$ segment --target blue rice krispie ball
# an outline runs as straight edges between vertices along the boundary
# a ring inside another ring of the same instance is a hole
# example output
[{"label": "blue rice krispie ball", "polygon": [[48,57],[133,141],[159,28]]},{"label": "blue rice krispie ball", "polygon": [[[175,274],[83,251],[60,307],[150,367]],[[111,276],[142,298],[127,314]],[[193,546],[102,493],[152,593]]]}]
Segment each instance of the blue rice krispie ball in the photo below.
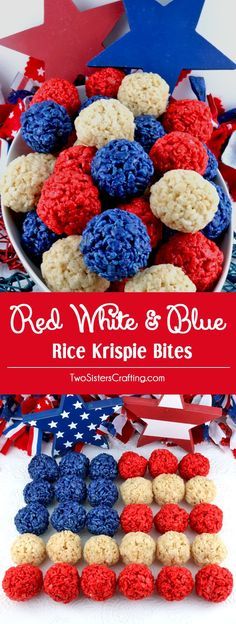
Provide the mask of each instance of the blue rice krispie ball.
[{"label": "blue rice krispie ball", "polygon": [[39,503],[46,506],[50,504],[53,500],[54,496],[54,488],[53,484],[43,479],[38,479],[27,484],[24,489],[23,492],[24,499],[26,503]]},{"label": "blue rice krispie ball", "polygon": [[132,277],[143,268],[146,267],[151,250],[150,238],[146,228],[139,217],[123,210],[117,208],[108,210],[93,218],[87,225],[83,233],[80,248],[84,258],[84,261],[89,270],[110,281],[118,281],[128,277]]},{"label": "blue rice krispie ball", "polygon": [[85,454],[72,451],[64,455],[61,459],[59,466],[59,472],[60,476],[69,475],[77,476],[83,479],[87,478],[89,467],[89,463],[90,463],[88,458]]},{"label": "blue rice krispie ball", "polygon": [[89,472],[89,476],[92,480],[101,478],[113,480],[117,477],[118,473],[118,466],[116,461],[113,456],[106,453],[101,453],[93,458],[90,465]]},{"label": "blue rice krispie ball", "polygon": [[21,240],[22,246],[26,252],[37,264],[41,263],[43,253],[49,250],[53,244],[59,237],[46,226],[38,216],[35,210],[27,213],[23,221],[22,228],[21,236]]},{"label": "blue rice krispie ball", "polygon": [[232,214],[232,204],[230,198],[220,186],[212,183],[215,187],[218,193],[219,197],[219,205],[217,211],[214,216],[213,220],[202,230],[203,234],[208,238],[212,240],[217,239],[228,227],[230,223]]},{"label": "blue rice krispie ball", "polygon": [[203,177],[209,180],[213,180],[216,177],[218,169],[218,162],[215,156],[211,150],[206,146],[205,146],[207,151],[208,157],[208,163],[207,168]]},{"label": "blue rice krispie ball", "polygon": [[105,506],[99,506],[93,509],[88,513],[87,517],[86,526],[89,532],[95,535],[107,535],[111,537],[115,534],[118,529],[119,525],[119,516],[116,510],[104,505]]},{"label": "blue rice krispie ball", "polygon": [[86,522],[86,512],[85,508],[76,501],[67,501],[59,504],[52,513],[51,518],[51,523],[56,531],[62,531],[67,530],[71,531],[75,533],[79,533],[84,527]]},{"label": "blue rice krispie ball", "polygon": [[92,481],[91,482],[88,487],[88,500],[91,506],[94,507],[102,505],[106,506],[111,507],[115,504],[117,500],[119,495],[118,493],[118,489],[114,483],[109,479],[99,478]]},{"label": "blue rice krispie ball", "polygon": [[44,153],[56,152],[63,148],[67,142],[69,136],[73,129],[72,122],[65,108],[53,101],[44,101],[42,102],[33,104],[30,108],[23,113],[21,117],[22,131],[23,138],[28,146],[33,150],[37,152]]},{"label": "blue rice krispie ball", "polygon": [[91,165],[91,172],[94,180],[99,189],[111,197],[124,200],[140,195],[144,192],[150,183],[154,172],[154,167],[152,162],[148,155],[140,144],[134,141],[129,141],[125,139],[115,139],[97,151]]},{"label": "blue rice krispie ball", "polygon": [[80,111],[86,108],[98,100],[103,99],[109,99],[109,97],[107,96],[99,95],[95,95],[88,98],[82,103]]},{"label": "blue rice krispie ball", "polygon": [[41,535],[47,530],[49,522],[49,515],[48,511],[45,506],[39,503],[29,503],[28,505],[20,509],[17,513],[14,519],[15,525],[18,532],[22,534],[25,533],[31,533],[37,535]]},{"label": "blue rice krispie ball", "polygon": [[58,477],[58,466],[55,459],[45,454],[40,455],[35,455],[30,462],[28,467],[28,471],[30,476],[33,480],[41,479],[45,479],[53,483]]},{"label": "blue rice krispie ball", "polygon": [[60,478],[59,478],[55,486],[55,493],[56,497],[59,502],[63,502],[69,500],[74,500],[80,503],[84,502],[87,496],[87,490],[86,485],[83,479],[74,475],[66,475]]},{"label": "blue rice krispie ball", "polygon": [[165,131],[162,125],[154,116],[150,115],[140,115],[135,118],[135,140],[144,148],[145,152],[149,153],[152,147],[157,140],[165,135]]}]

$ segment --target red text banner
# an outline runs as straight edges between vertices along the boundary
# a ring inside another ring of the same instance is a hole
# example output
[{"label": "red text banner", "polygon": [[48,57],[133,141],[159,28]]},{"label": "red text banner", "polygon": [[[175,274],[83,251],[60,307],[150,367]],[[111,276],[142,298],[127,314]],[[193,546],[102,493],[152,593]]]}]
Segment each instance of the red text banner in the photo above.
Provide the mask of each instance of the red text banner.
[{"label": "red text banner", "polygon": [[110,393],[114,394],[155,392],[186,393],[229,393],[235,391],[236,369],[234,347],[236,308],[236,294],[166,294],[111,293],[99,294],[64,293],[56,294],[13,294],[9,293],[1,297],[0,312],[1,352],[1,372],[0,393]]}]

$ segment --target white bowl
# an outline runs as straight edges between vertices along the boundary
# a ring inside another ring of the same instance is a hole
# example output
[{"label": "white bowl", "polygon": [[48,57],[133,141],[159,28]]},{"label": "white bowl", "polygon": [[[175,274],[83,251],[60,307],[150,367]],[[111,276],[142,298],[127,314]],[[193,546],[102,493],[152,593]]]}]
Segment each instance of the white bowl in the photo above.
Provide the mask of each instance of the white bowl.
[{"label": "white bowl", "polygon": [[[22,264],[37,286],[40,291],[49,292],[49,290],[42,278],[40,268],[35,265],[28,257],[22,247],[20,237],[20,232],[17,226],[17,215],[12,211],[3,205],[2,206],[2,212],[6,229],[12,244]],[[222,274],[214,289],[215,293],[222,291],[224,284],[226,280],[231,260],[233,244],[233,224],[232,221],[224,236],[221,243],[221,249],[224,254],[224,262]],[[32,152],[25,143],[21,135],[21,131],[20,130],[12,143],[8,156],[7,164],[22,154],[26,154]],[[215,182],[222,187],[224,191],[228,194],[228,189],[219,171]]]}]

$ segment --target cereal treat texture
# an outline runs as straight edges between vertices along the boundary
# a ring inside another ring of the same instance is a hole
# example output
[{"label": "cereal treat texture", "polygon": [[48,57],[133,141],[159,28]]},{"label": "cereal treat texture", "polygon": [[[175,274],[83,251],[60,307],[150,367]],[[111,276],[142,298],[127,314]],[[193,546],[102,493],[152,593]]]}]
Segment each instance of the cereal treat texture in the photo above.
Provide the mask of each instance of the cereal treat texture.
[{"label": "cereal treat texture", "polygon": [[150,208],[150,205],[148,199],[144,197],[138,197],[130,200],[129,202],[119,205],[119,208],[130,212],[140,218],[144,225],[146,226],[149,237],[150,237],[151,247],[155,248],[162,239],[162,231],[163,229],[161,221],[154,216]]},{"label": "cereal treat texture", "polygon": [[55,162],[55,158],[50,154],[29,153],[31,154],[19,156],[8,165],[5,172],[2,177],[0,183],[0,189],[2,202],[6,207],[10,208],[15,212],[20,212],[25,213],[34,209],[38,202],[44,182],[51,174],[54,168]]},{"label": "cereal treat texture", "polygon": [[114,565],[118,563],[120,554],[119,552],[119,548],[115,540],[107,535],[102,535],[94,536],[87,540],[84,546],[83,556],[85,560],[88,564],[97,564],[110,566]]},{"label": "cereal treat texture", "polygon": [[121,593],[127,598],[131,600],[138,600],[142,599],[147,598],[153,593],[154,589],[154,579],[153,575],[151,571],[146,565],[142,564],[129,564],[121,571],[118,580],[118,588]]},{"label": "cereal treat texture", "polygon": [[191,551],[192,557],[196,565],[202,567],[208,564],[220,564],[227,556],[227,550],[225,545],[219,535],[203,533],[195,538],[191,546]]},{"label": "cereal treat texture", "polygon": [[56,531],[61,531],[68,530],[74,533],[78,533],[84,528],[86,521],[86,516],[87,516],[85,508],[76,501],[70,501],[61,503],[55,508],[51,516],[51,523],[53,527]]},{"label": "cereal treat texture", "polygon": [[80,247],[86,265],[91,271],[96,273],[106,279],[112,281],[121,280],[126,277],[135,275],[140,269],[147,265],[148,260],[151,250],[150,240],[146,228],[140,219],[135,215],[119,209],[110,209],[92,219],[84,230]]},{"label": "cereal treat texture", "polygon": [[79,595],[79,591],[80,581],[78,572],[76,568],[72,566],[67,563],[56,563],[48,569],[45,575],[44,580],[44,590],[46,594],[56,602],[61,602],[65,604],[69,603],[76,599]]},{"label": "cereal treat texture", "polygon": [[33,480],[41,479],[45,479],[53,483],[58,477],[58,468],[56,460],[49,456],[45,454],[35,455],[30,462],[28,467],[28,471],[30,476]]},{"label": "cereal treat texture", "polygon": [[157,558],[162,564],[167,565],[181,565],[187,562],[190,558],[190,544],[187,538],[184,533],[173,531],[168,531],[162,535],[157,539],[157,543],[156,552]]},{"label": "cereal treat texture", "polygon": [[56,161],[54,172],[57,173],[63,170],[68,169],[76,171],[81,171],[89,176],[91,172],[91,164],[96,152],[96,148],[92,147],[88,147],[80,145],[75,145],[63,151],[59,155]]},{"label": "cereal treat texture", "polygon": [[204,174],[204,177],[209,180],[214,180],[215,176],[216,177],[218,169],[218,161],[212,151],[208,148],[205,149],[207,149],[208,159],[208,164],[206,170]]},{"label": "cereal treat texture", "polygon": [[122,539],[120,545],[120,553],[123,563],[127,564],[134,563],[140,563],[149,566],[154,562],[156,549],[156,545],[154,539],[150,536],[143,532],[130,532],[125,535]]},{"label": "cereal treat texture", "polygon": [[121,527],[125,533],[134,532],[150,533],[153,523],[153,516],[151,508],[147,505],[143,504],[130,504],[125,506],[121,514],[120,519]]},{"label": "cereal treat texture", "polygon": [[226,192],[218,185],[214,185],[219,197],[219,203],[217,211],[214,216],[212,221],[204,228],[203,232],[206,237],[212,240],[219,238],[223,232],[227,229],[230,223],[232,215],[232,203],[230,198]]},{"label": "cereal treat texture", "polygon": [[76,565],[82,556],[82,550],[80,537],[74,533],[68,530],[64,530],[54,534],[50,537],[46,545],[46,549],[49,559],[55,563],[59,562],[66,563],[72,565]]},{"label": "cereal treat texture", "polygon": [[24,489],[23,492],[24,499],[26,503],[40,503],[46,506],[50,504],[53,500],[54,496],[54,486],[49,482],[43,479],[38,479],[27,484]]},{"label": "cereal treat texture", "polygon": [[194,100],[188,100],[184,100],[172,101],[169,105],[163,119],[163,124],[165,129],[168,133],[173,131],[188,132],[203,142],[208,142],[211,137],[213,130],[213,126],[211,112],[209,107],[205,102]]},{"label": "cereal treat texture", "polygon": [[143,477],[146,471],[147,465],[147,459],[139,454],[132,451],[127,451],[123,453],[118,462],[118,469],[120,477],[124,479],[135,477]]},{"label": "cereal treat texture", "polygon": [[148,466],[150,474],[153,478],[161,474],[173,474],[177,472],[178,466],[178,461],[176,456],[168,450],[164,449],[155,449],[151,454],[148,462]]},{"label": "cereal treat texture", "polygon": [[85,454],[72,451],[65,454],[61,459],[59,465],[59,472],[60,476],[70,475],[69,476],[75,475],[84,479],[87,477],[89,468],[89,458]]},{"label": "cereal treat texture", "polygon": [[82,572],[81,581],[81,588],[83,592],[86,597],[96,601],[102,601],[106,600],[110,598],[114,595],[116,586],[116,576],[114,571],[110,570],[107,566],[103,565],[92,564],[84,568]]},{"label": "cereal treat texture", "polygon": [[208,458],[199,453],[187,453],[182,459],[179,463],[179,474],[183,479],[188,480],[196,476],[207,476],[209,472],[210,468],[210,463]]},{"label": "cereal treat texture", "polygon": [[154,144],[150,152],[150,156],[154,164],[156,171],[163,173],[173,169],[192,170],[197,172],[202,175],[205,173],[208,162],[208,156],[206,148],[201,141],[190,134],[182,132],[171,132],[160,139]]},{"label": "cereal treat texture", "polygon": [[105,505],[101,505],[89,511],[87,517],[86,525],[89,532],[95,535],[107,535],[111,537],[115,534],[119,527],[119,516],[116,510],[112,509]]},{"label": "cereal treat texture", "polygon": [[143,149],[148,153],[156,142],[165,135],[165,131],[161,123],[152,115],[140,115],[135,118],[135,140],[142,145]]},{"label": "cereal treat texture", "polygon": [[22,136],[27,145],[34,151],[45,153],[56,152],[62,149],[66,144],[73,127],[72,122],[65,108],[53,101],[45,101],[31,105],[21,116],[21,130]]},{"label": "cereal treat texture", "polygon": [[154,171],[153,163],[140,144],[134,141],[130,141],[123,139],[119,139],[110,142],[97,152],[92,162],[91,169],[92,176],[99,189],[110,197],[116,198],[124,201],[128,199],[142,194],[147,188],[152,178]]},{"label": "cereal treat texture", "polygon": [[221,530],[223,523],[223,513],[221,509],[215,505],[213,505],[206,503],[200,503],[195,505],[190,514],[189,519],[189,523],[192,530],[200,534],[205,533],[210,533],[212,534],[217,533]]},{"label": "cereal treat texture", "polygon": [[22,245],[27,254],[31,257],[34,262],[38,264],[41,262],[43,253],[49,250],[53,243],[58,239],[58,235],[53,232],[49,229],[37,215],[36,211],[32,210],[26,214],[22,225],[21,240]]},{"label": "cereal treat texture", "polygon": [[55,242],[49,250],[43,254],[43,258],[41,266],[42,274],[47,286],[52,291],[61,292],[103,292],[108,289],[110,282],[96,274],[91,272],[85,265],[82,254],[79,247],[81,240],[80,236],[73,235]]},{"label": "cereal treat texture", "polygon": [[154,523],[156,530],[163,534],[169,531],[180,532],[180,533],[184,532],[187,528],[188,524],[189,515],[186,510],[173,503],[166,503],[155,516],[154,519]]},{"label": "cereal treat texture", "polygon": [[185,484],[182,478],[175,474],[161,474],[156,477],[153,481],[153,491],[155,502],[161,506],[167,503],[178,503],[184,499],[185,493]]},{"label": "cereal treat texture", "polygon": [[219,197],[217,192],[213,185],[197,173],[193,171],[179,169],[168,171],[163,177],[151,187],[150,206],[153,214],[163,222],[167,226],[175,230],[186,233],[192,233],[202,229],[211,222],[217,210],[219,203]]},{"label": "cereal treat texture", "polygon": [[22,534],[25,533],[32,533],[36,535],[41,535],[47,530],[49,522],[49,514],[46,508],[42,504],[38,503],[30,503],[19,510],[14,519],[15,525],[18,532]]},{"label": "cereal treat texture", "polygon": [[78,110],[80,106],[80,100],[78,92],[76,87],[71,83],[65,79],[51,78],[41,85],[34,95],[31,101],[31,105],[37,103],[44,101],[52,100],[62,106],[66,109],[69,115],[75,114]]},{"label": "cereal treat texture", "polygon": [[165,80],[160,76],[158,74],[145,72],[135,72],[135,73],[127,75],[123,80],[118,91],[118,99],[133,112],[134,116],[143,115],[153,115],[157,118],[164,113],[167,107],[169,95],[169,87]]},{"label": "cereal treat texture", "polygon": [[11,555],[13,562],[19,565],[22,564],[29,564],[37,566],[41,565],[45,559],[46,555],[46,550],[45,545],[43,540],[37,536],[29,533],[25,533],[25,534],[18,536],[13,543],[11,547]]},{"label": "cereal treat texture", "polygon": [[5,573],[2,583],[3,590],[9,599],[21,602],[29,600],[38,595],[41,591],[43,583],[43,576],[40,569],[30,564],[23,564],[18,566],[9,568]]},{"label": "cereal treat texture", "polygon": [[87,496],[87,488],[85,483],[83,479],[74,475],[73,476],[69,475],[65,475],[59,478],[55,486],[55,493],[56,497],[59,502],[63,502],[69,500],[74,500],[80,503],[84,502]]},{"label": "cereal treat texture", "polygon": [[142,477],[134,477],[126,480],[120,487],[120,491],[123,501],[125,505],[132,504],[145,504],[149,505],[153,502],[153,498],[152,485],[150,481]]},{"label": "cereal treat texture", "polygon": [[157,577],[156,586],[158,594],[163,598],[168,601],[178,601],[182,600],[188,596],[193,590],[194,586],[194,581],[191,572],[187,568],[179,566],[167,566],[162,568]]},{"label": "cereal treat texture", "polygon": [[161,264],[157,266],[152,266],[138,273],[131,279],[129,279],[125,285],[125,292],[196,292],[196,286],[182,270],[182,269],[171,264]]},{"label": "cereal treat texture", "polygon": [[208,601],[217,603],[223,601],[227,599],[231,593],[233,588],[233,576],[231,572],[226,568],[221,567],[216,564],[210,564],[205,566],[200,570],[198,572],[195,578],[195,586],[197,595],[202,598]]},{"label": "cereal treat texture", "polygon": [[117,463],[113,456],[106,453],[101,453],[94,457],[91,462],[89,469],[89,475],[90,479],[97,479],[101,477],[113,480],[118,476],[118,470]]},{"label": "cereal treat texture", "polygon": [[106,96],[112,98],[116,98],[121,83],[125,76],[124,72],[116,68],[108,67],[97,70],[86,81],[85,85],[86,93],[89,98],[97,95]]},{"label": "cereal treat texture", "polygon": [[155,262],[158,264],[171,263],[181,268],[188,276],[195,285],[198,291],[211,291],[222,272],[223,263],[224,257],[222,252],[214,242],[208,239],[200,232],[192,234],[186,234],[178,233],[172,236],[167,243],[161,246],[157,254]]},{"label": "cereal treat texture", "polygon": [[186,493],[185,498],[187,503],[191,505],[195,505],[199,503],[211,503],[214,499],[216,495],[216,487],[213,481],[206,478],[202,476],[196,476],[189,480],[186,484]]},{"label": "cereal treat texture", "polygon": [[75,126],[77,138],[81,145],[92,146],[100,148],[115,139],[125,139],[133,141],[135,128],[133,113],[121,103],[114,99],[100,99],[81,111],[75,122]]},{"label": "cereal treat texture", "polygon": [[99,505],[106,505],[111,508],[116,502],[119,495],[118,490],[115,484],[110,480],[106,478],[101,478],[93,480],[89,483],[88,488],[88,500],[91,506],[95,507]]}]

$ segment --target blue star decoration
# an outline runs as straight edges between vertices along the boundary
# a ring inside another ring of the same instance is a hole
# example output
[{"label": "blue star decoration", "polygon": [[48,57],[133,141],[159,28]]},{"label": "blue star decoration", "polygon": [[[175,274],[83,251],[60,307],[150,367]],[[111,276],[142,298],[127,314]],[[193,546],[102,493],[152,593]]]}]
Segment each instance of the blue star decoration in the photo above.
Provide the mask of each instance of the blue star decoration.
[{"label": "blue star decoration", "polygon": [[108,66],[139,69],[150,72],[158,72],[169,84],[172,92],[182,70],[209,70],[236,69],[235,63],[222,53],[213,45],[195,31],[200,17],[205,0],[174,0],[166,6],[161,5],[157,0],[124,0],[127,15],[130,28],[130,32],[125,35],[89,62],[89,66],[98,67]]},{"label": "blue star decoration", "polygon": [[111,431],[112,424],[107,420],[120,411],[123,404],[122,399],[118,397],[85,403],[80,395],[62,395],[59,407],[37,413],[28,414],[23,418],[23,422],[37,428],[42,431],[52,433],[54,437],[52,452],[54,456],[62,455],[73,448],[77,443],[90,444],[108,448],[107,436],[100,432],[101,427]]}]

